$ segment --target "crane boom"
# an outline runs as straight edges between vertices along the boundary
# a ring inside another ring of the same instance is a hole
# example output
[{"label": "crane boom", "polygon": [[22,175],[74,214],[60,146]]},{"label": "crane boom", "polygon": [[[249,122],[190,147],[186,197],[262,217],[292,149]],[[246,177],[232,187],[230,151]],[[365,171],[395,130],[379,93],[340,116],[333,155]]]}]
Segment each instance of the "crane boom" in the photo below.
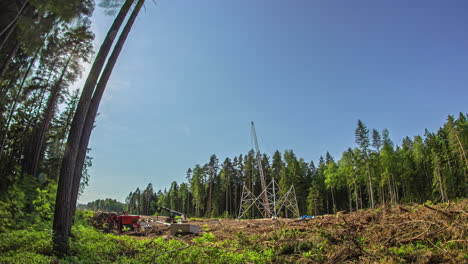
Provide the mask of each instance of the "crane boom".
[{"label": "crane boom", "polygon": [[266,182],[261,161],[261,155],[257,139],[255,127],[253,121],[251,121],[251,125],[252,135],[253,138],[256,151],[257,161],[260,174],[261,185],[262,189],[262,195],[263,205],[265,209],[265,217],[270,217],[271,213],[267,195],[267,189]]}]

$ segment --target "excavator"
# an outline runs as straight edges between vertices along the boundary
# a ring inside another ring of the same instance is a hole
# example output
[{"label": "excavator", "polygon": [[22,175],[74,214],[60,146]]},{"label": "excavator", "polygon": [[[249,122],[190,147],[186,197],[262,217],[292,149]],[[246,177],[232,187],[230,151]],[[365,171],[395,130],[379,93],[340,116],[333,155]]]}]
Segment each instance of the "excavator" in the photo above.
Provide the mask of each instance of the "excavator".
[{"label": "excavator", "polygon": [[159,215],[163,210],[168,212],[169,216],[166,220],[167,223],[177,223],[177,221],[176,217],[179,216],[182,223],[186,223],[188,220],[188,216],[183,213],[177,211],[164,207],[158,207],[156,211],[157,211]]}]

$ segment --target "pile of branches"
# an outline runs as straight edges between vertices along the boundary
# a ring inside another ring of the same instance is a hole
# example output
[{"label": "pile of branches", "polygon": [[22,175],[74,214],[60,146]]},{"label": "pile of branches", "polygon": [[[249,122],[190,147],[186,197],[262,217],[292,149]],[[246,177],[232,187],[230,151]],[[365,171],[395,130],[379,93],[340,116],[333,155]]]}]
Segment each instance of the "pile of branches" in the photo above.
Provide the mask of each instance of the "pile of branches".
[{"label": "pile of branches", "polygon": [[348,213],[342,212],[335,215],[318,216],[313,219],[304,219],[287,222],[275,228],[273,232],[261,236],[253,244],[258,246],[263,241],[264,248],[271,248],[275,250],[278,262],[311,263],[436,263],[462,263],[466,262],[465,256],[468,251],[468,198],[456,203],[449,203],[434,205],[429,204],[395,205],[385,205],[378,208]]},{"label": "pile of branches", "polygon": [[93,217],[89,219],[89,223],[97,229],[102,230],[109,232],[114,228],[114,223],[112,219],[112,217],[117,216],[117,213],[113,212],[95,212],[94,216]]},{"label": "pile of branches", "polygon": [[[464,257],[463,253],[468,249],[468,216],[466,212],[468,201],[465,200],[453,206],[449,203],[439,205],[385,206],[372,210],[361,212],[356,212],[346,215],[342,215],[327,223],[335,225],[335,231],[330,240],[335,246],[334,250],[330,250],[328,256],[328,263],[342,263],[348,261],[375,262],[384,259],[388,261],[426,263],[442,263],[463,261]],[[322,224],[327,225],[326,219]]]}]

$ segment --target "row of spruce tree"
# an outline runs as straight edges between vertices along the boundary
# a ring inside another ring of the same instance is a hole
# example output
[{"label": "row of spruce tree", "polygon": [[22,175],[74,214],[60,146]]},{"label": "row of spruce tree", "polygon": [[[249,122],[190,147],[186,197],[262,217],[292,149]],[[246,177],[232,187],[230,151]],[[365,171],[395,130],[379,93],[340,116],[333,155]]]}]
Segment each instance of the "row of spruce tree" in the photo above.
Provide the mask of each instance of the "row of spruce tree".
[{"label": "row of spruce tree", "polygon": [[[94,0],[1,0],[0,5],[0,218],[0,231],[10,228],[19,228],[52,219],[58,180],[67,137],[79,97],[79,91],[73,91],[72,86],[83,73],[82,64],[89,62],[93,54],[93,45],[94,35],[91,30],[90,18],[94,9]],[[83,185],[86,185],[88,177],[87,168],[92,164],[89,156],[85,163]]]},{"label": "row of spruce tree", "polygon": [[85,210],[98,211],[106,211],[117,212],[121,212],[125,211],[127,207],[124,203],[120,202],[115,199],[105,198],[107,199],[100,199],[90,202],[86,204],[79,204],[77,205],[77,209]]},{"label": "row of spruce tree", "polygon": [[49,221],[54,207],[52,235],[56,254],[67,254],[69,250],[69,238],[78,195],[83,186],[87,184],[87,169],[90,165],[88,145],[94,123],[102,97],[117,60],[145,0],[99,0],[99,5],[105,8],[106,13],[116,15],[94,59],[81,92],[70,92],[69,89],[82,73],[81,64],[92,61],[94,35],[90,29],[90,17],[94,11],[95,0],[5,0],[0,2],[0,185],[0,217],[7,220],[0,222],[0,231]]},{"label": "row of spruce tree", "polygon": [[[294,184],[300,214],[309,214],[316,215],[334,213],[341,210],[349,211],[370,208],[386,203],[401,203],[433,201],[445,202],[451,199],[466,197],[468,190],[468,124],[466,114],[460,113],[457,119],[449,115],[447,121],[436,133],[425,130],[425,136],[405,137],[400,145],[396,145],[391,141],[387,128],[380,132],[374,129],[370,132],[364,123],[359,120],[355,132],[356,147],[345,150],[338,161],[327,152],[316,164],[297,157],[293,150],[276,151],[271,158],[264,153],[262,157],[262,166],[268,184],[274,178],[283,192],[288,190]],[[259,168],[255,159],[255,154],[252,149],[247,154],[225,159],[221,164],[216,155],[212,155],[207,163],[188,169],[185,182],[181,183],[173,182],[169,188],[155,192],[151,183],[143,190],[137,189],[129,194],[125,201],[130,213],[149,215],[154,214],[159,206],[167,207],[197,217],[233,217],[238,216],[243,185],[257,195],[261,192]],[[253,210],[246,217],[261,217],[260,212]],[[280,213],[285,217],[285,211]]]}]

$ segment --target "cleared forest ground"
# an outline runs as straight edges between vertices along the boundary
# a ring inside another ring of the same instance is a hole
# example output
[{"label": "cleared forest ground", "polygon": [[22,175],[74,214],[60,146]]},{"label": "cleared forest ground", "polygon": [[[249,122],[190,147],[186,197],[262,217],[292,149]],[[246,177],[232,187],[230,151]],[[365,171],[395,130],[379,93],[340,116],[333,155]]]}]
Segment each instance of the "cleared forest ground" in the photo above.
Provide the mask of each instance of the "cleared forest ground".
[{"label": "cleared forest ground", "polygon": [[[468,259],[468,223],[467,219],[468,199],[456,203],[433,205],[407,205],[387,206],[344,214],[319,216],[312,219],[279,219],[275,220],[267,219],[244,220],[222,219],[199,219],[190,221],[190,223],[199,225],[202,231],[199,235],[171,236],[169,232],[169,226],[153,223],[153,230],[144,234],[140,239],[148,239],[159,237],[181,240],[194,246],[194,238],[208,234],[213,234],[213,246],[230,250],[241,251],[247,249],[256,251],[271,250],[275,253],[274,262],[323,263],[343,263],[350,262],[369,263],[373,262],[394,263],[466,263]],[[139,235],[135,232],[127,235]]]},{"label": "cleared forest ground", "polygon": [[21,230],[13,230],[0,234],[0,263],[18,264],[29,263],[48,264],[52,263],[75,264],[100,264],[123,263],[127,264],[164,263],[238,263],[424,263],[468,263],[468,223],[467,219],[468,199],[456,203],[432,205],[407,205],[383,207],[346,214],[328,215],[306,220],[278,219],[239,220],[225,219],[194,219],[190,222],[201,227],[200,235],[170,236],[167,225],[152,223],[155,227],[145,232],[128,232],[121,234],[107,233],[93,227],[88,222],[95,213],[89,211],[77,211],[73,228],[70,255],[58,258],[54,253],[50,223]]}]

